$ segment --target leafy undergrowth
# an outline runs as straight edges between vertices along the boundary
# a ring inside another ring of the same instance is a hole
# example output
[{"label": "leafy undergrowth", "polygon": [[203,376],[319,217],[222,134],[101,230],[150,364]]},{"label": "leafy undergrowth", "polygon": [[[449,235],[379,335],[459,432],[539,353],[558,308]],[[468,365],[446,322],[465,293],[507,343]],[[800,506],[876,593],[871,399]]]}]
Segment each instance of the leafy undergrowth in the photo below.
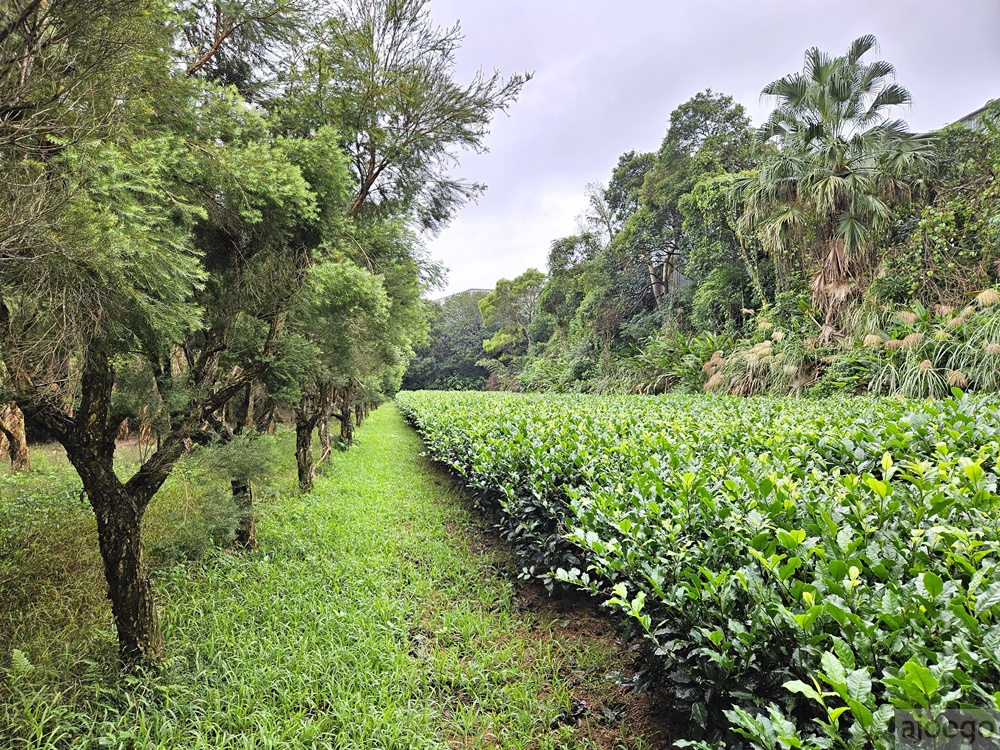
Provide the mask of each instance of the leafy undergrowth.
[{"label": "leafy undergrowth", "polygon": [[[637,735],[655,731],[649,698],[625,690],[633,665],[623,658],[608,624],[567,599],[552,605],[539,596],[525,596],[511,579],[509,555],[482,534],[453,485],[419,455],[420,443],[391,407],[384,407],[366,423],[355,449],[334,455],[314,493],[297,497],[273,494],[261,505],[260,551],[243,556],[182,543],[218,525],[196,466],[187,467],[151,506],[148,533],[155,546],[157,598],[167,646],[167,664],[157,673],[120,678],[113,669],[114,647],[89,509],[80,501],[78,486],[56,455],[41,472],[22,478],[2,477],[0,495],[0,746],[15,748],[460,748],[639,748],[663,745],[664,739],[644,741]],[[186,519],[190,528],[179,536],[177,521]]]},{"label": "leafy undergrowth", "polygon": [[690,718],[683,738],[779,750],[891,748],[894,708],[939,710],[972,707],[1000,710],[1000,547],[998,476],[1000,421],[995,398],[957,396],[943,401],[742,399],[669,395],[662,398],[420,392],[399,394],[398,402],[424,435],[430,453],[497,498],[506,534],[530,565],[529,573],[571,582],[604,596],[608,603],[643,628],[658,657],[664,694],[678,716]]}]

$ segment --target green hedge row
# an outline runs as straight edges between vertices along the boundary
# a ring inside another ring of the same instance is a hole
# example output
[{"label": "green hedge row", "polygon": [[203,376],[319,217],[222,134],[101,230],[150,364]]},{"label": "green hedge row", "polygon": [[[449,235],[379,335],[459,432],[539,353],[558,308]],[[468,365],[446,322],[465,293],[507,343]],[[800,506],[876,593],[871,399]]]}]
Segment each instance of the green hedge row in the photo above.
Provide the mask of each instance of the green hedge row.
[{"label": "green hedge row", "polygon": [[1000,709],[1000,591],[997,474],[1000,434],[997,399],[957,397],[936,402],[905,402],[897,399],[791,400],[691,396],[607,397],[470,393],[410,392],[398,395],[400,408],[423,435],[430,456],[449,465],[473,486],[498,494],[504,531],[527,559],[531,572],[588,587],[637,622],[656,649],[663,687],[681,718],[690,719],[689,740],[775,748],[890,747],[894,707],[951,708],[961,706]]}]

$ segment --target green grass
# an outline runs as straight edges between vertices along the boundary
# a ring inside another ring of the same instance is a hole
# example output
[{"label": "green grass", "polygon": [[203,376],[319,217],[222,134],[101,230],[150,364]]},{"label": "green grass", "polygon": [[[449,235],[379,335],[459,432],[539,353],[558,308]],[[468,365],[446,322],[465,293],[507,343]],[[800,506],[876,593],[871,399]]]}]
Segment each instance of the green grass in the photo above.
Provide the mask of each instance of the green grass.
[{"label": "green grass", "polygon": [[[38,476],[27,480],[19,496],[44,495],[50,522],[26,521],[18,539],[34,534],[33,554],[13,554],[13,527],[1,527],[0,586],[0,645],[0,748],[106,747],[119,748],[406,748],[483,747],[528,748],[649,747],[629,736],[630,728],[564,721],[577,691],[611,700],[622,692],[604,676],[621,667],[605,640],[563,637],[565,621],[521,613],[505,552],[481,543],[475,522],[447,478],[420,456],[421,443],[390,405],[372,415],[351,452],[335,454],[312,495],[273,495],[261,508],[259,552],[238,556],[214,548],[195,561],[172,565],[157,575],[157,598],[167,646],[167,664],[156,674],[119,679],[113,668],[114,642],[101,590],[89,518],[63,471],[52,469],[46,487],[60,486],[60,492],[40,493]],[[175,523],[186,496],[181,476],[149,510],[158,523]],[[25,518],[26,502],[13,500],[16,481],[0,483],[0,522]],[[22,580],[29,566],[58,568],[30,587]],[[59,549],[44,546],[59,539],[82,557],[73,568]],[[164,539],[165,530],[152,528],[149,536]]]}]

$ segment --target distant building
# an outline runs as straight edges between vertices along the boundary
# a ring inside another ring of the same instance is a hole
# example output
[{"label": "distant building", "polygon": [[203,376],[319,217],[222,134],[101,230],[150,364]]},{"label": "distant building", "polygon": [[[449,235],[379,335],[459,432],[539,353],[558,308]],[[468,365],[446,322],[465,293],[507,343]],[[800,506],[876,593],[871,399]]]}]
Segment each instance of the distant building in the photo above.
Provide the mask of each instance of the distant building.
[{"label": "distant building", "polygon": [[986,111],[996,100],[991,100],[986,104],[973,112],[957,120],[954,124],[961,124],[973,130],[979,130],[983,128],[982,117]]}]

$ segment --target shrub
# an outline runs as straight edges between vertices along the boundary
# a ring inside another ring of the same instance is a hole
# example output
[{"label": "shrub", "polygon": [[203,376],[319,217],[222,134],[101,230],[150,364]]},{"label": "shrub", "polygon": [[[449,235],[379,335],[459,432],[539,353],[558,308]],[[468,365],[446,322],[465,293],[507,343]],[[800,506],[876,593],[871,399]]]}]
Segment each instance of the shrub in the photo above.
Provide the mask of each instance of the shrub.
[{"label": "shrub", "polygon": [[893,399],[777,400],[672,395],[659,398],[424,393],[400,393],[400,406],[425,437],[428,452],[498,499],[502,529],[526,560],[528,573],[585,586],[639,626],[655,650],[665,694],[675,710],[691,719],[687,739],[724,739],[733,747],[746,737],[766,746],[766,734],[777,726],[800,747],[830,747],[833,741],[819,720],[829,721],[843,748],[890,747],[888,724],[893,705],[911,705],[915,694],[932,709],[1000,703],[1000,530],[996,525],[1000,420],[997,400],[962,396],[924,403]]}]

